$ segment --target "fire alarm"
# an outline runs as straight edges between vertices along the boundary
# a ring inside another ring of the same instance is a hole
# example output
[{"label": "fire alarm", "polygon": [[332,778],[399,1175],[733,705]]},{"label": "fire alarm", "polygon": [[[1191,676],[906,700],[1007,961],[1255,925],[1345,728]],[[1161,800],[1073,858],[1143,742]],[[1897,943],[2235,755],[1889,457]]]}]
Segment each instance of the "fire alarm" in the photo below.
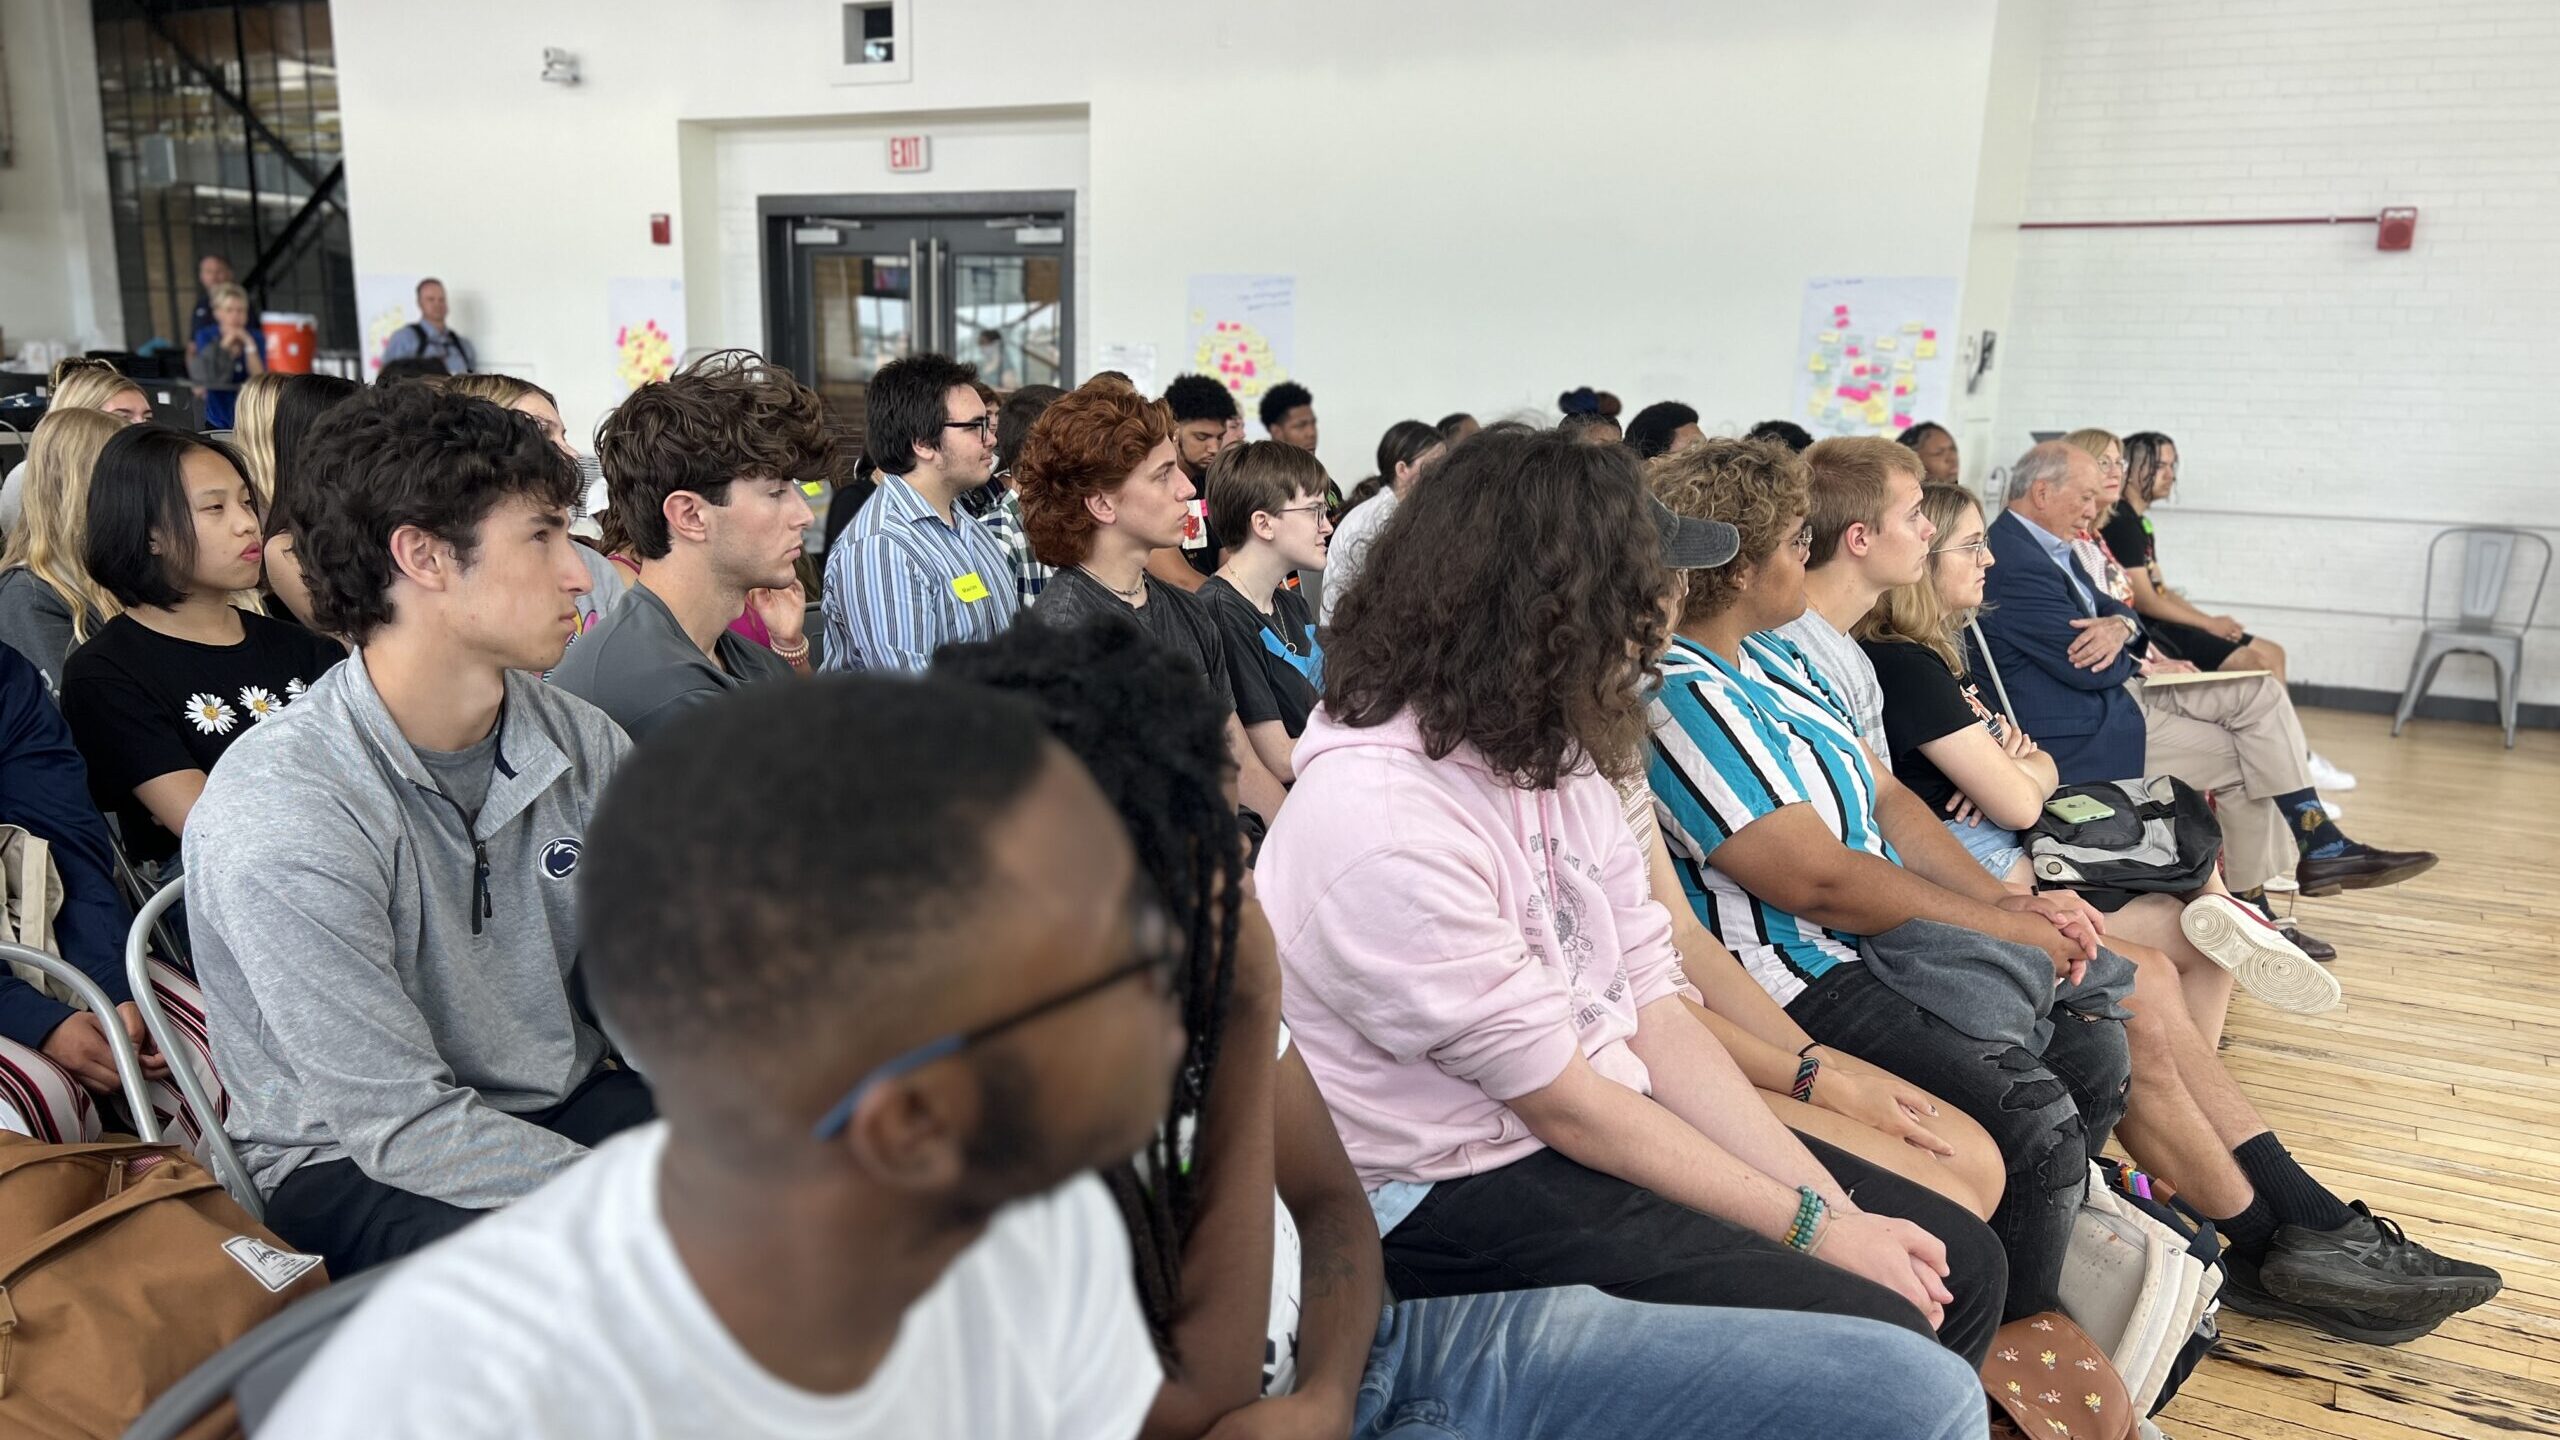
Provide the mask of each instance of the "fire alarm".
[{"label": "fire alarm", "polygon": [[2419,211],[2414,207],[2391,207],[2380,210],[2377,237],[2377,249],[2384,251],[2406,251],[2411,249]]}]

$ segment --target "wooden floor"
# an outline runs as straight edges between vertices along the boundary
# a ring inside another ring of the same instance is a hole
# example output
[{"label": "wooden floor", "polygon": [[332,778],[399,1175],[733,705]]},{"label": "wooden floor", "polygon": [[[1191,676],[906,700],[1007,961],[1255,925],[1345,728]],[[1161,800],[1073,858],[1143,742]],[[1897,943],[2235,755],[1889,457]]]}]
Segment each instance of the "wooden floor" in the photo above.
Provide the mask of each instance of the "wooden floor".
[{"label": "wooden floor", "polygon": [[2498,1267],[2507,1279],[2503,1295],[2418,1341],[2385,1350],[2223,1312],[2224,1341],[2157,1422],[2170,1437],[2560,1437],[2560,733],[2524,731],[2510,753],[2490,727],[2420,722],[2394,741],[2385,717],[2304,711],[2314,747],[2361,780],[2340,802],[2348,834],[2374,844],[2438,851],[2440,867],[2402,886],[2299,903],[2305,928],[2337,945],[2346,1007],[2315,1019],[2278,1014],[2241,995],[2233,1003],[2225,1060],[2296,1156],[2343,1197],[2365,1199],[2435,1248]]}]

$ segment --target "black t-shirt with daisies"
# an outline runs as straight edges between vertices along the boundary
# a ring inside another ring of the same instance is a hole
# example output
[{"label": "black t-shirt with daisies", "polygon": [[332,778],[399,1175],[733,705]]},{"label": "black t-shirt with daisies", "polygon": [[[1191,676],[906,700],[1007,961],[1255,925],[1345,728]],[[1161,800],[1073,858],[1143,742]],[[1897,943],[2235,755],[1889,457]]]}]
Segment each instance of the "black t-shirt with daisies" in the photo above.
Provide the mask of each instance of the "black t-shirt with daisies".
[{"label": "black t-shirt with daisies", "polygon": [[336,641],[260,614],[242,612],[243,640],[227,646],[210,645],[160,634],[126,614],[110,621],[65,661],[61,706],[86,764],[92,793],[101,809],[118,817],[127,853],[139,861],[160,861],[177,853],[177,838],[159,825],[134,794],[136,787],[166,774],[210,769],[232,741],[287,707],[346,653]]}]

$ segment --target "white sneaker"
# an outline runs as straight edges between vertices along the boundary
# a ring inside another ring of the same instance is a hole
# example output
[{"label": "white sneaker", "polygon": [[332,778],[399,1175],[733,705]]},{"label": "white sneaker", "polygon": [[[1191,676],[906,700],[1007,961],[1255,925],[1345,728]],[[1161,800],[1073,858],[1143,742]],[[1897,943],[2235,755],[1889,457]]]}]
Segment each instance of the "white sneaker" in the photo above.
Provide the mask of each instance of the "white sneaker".
[{"label": "white sneaker", "polygon": [[2334,823],[2343,819],[2345,813],[2342,806],[2324,796],[2318,802],[2330,821]]},{"label": "white sneaker", "polygon": [[2324,791],[2346,792],[2356,788],[2357,781],[2354,775],[2339,768],[2316,751],[2307,754],[2307,770],[2315,788]]},{"label": "white sneaker", "polygon": [[2181,914],[2181,931],[2198,950],[2231,972],[2243,988],[2264,1003],[2291,1013],[2317,1014],[2340,1006],[2343,994],[2337,980],[2300,950],[2271,922],[2253,908],[2230,897],[2216,894],[2198,897]]}]

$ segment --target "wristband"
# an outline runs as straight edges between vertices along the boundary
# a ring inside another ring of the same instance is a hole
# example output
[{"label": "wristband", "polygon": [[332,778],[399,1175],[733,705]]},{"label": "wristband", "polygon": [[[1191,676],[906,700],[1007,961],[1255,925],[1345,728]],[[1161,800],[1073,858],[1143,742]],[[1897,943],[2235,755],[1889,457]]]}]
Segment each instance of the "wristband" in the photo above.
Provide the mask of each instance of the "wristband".
[{"label": "wristband", "polygon": [[1799,1206],[1785,1239],[1787,1245],[1800,1253],[1810,1254],[1817,1242],[1829,1208],[1826,1201],[1809,1186],[1799,1186]]},{"label": "wristband", "polygon": [[1801,1059],[1790,1093],[1792,1098],[1802,1103],[1810,1103],[1815,1080],[1819,1072],[1821,1063],[1818,1057],[1807,1055]]}]

